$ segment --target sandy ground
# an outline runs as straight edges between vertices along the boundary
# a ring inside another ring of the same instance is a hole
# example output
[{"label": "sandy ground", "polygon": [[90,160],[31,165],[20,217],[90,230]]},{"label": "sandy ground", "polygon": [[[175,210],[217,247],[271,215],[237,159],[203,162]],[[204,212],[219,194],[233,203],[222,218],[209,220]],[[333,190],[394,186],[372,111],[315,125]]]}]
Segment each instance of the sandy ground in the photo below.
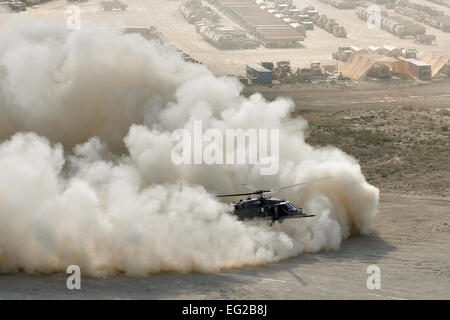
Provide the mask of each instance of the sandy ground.
[{"label": "sandy ground", "polygon": [[[0,299],[188,299],[420,299],[450,299],[450,263],[448,255],[450,248],[449,236],[450,228],[449,211],[450,199],[440,199],[383,195],[380,204],[380,212],[376,219],[376,235],[352,238],[342,243],[340,251],[303,254],[294,258],[270,265],[226,271],[214,274],[160,274],[142,278],[131,278],[119,276],[105,279],[82,278],[81,289],[71,291],[66,288],[66,275],[0,275]],[[368,290],[366,286],[367,274],[367,267],[374,264],[381,268],[381,290]]]},{"label": "sandy ground", "polygon": [[[450,102],[450,87],[448,82],[421,83],[384,83],[370,82],[360,84],[287,86],[267,88],[250,87],[245,94],[260,91],[269,99],[282,95],[292,97],[296,104],[294,115],[302,115],[310,121],[311,133],[308,142],[319,145],[336,145],[358,158],[368,179],[381,190],[380,212],[375,220],[376,230],[373,235],[354,237],[343,242],[340,251],[307,254],[269,265],[225,271],[214,274],[158,274],[143,278],[115,277],[104,279],[82,278],[82,291],[69,291],[66,287],[66,274],[42,275],[10,274],[0,275],[0,299],[98,299],[102,298],[115,299],[130,298],[153,299],[416,299],[450,299],[450,211],[448,153],[448,125]],[[295,64],[305,64],[311,60],[326,61],[338,44],[342,41],[319,29],[309,33],[302,49],[263,49],[240,51],[219,51],[202,41],[192,26],[187,24],[177,11],[178,1],[142,0],[126,1],[130,6],[127,12],[104,13],[98,10],[97,0],[81,4],[83,21],[92,21],[110,26],[139,25],[156,25],[173,44],[209,66],[217,74],[242,73],[243,65],[250,62],[290,59]],[[320,12],[335,16],[347,29],[350,38],[344,41],[362,46],[390,43],[411,47],[411,40],[401,40],[381,30],[367,30],[352,10],[340,10],[313,0],[295,3],[313,4]],[[66,1],[53,1],[22,14],[38,18],[63,17]],[[368,290],[366,286],[367,266],[377,264],[381,269],[381,290]],[[414,46],[421,50],[441,52],[450,50],[450,37],[433,30],[438,36],[438,46]],[[0,25],[7,22],[15,14],[0,14]],[[408,165],[406,173],[396,169],[399,165],[396,159]],[[376,172],[374,164],[384,169]],[[336,134],[344,130],[345,135]],[[424,136],[416,136],[423,131]]]}]

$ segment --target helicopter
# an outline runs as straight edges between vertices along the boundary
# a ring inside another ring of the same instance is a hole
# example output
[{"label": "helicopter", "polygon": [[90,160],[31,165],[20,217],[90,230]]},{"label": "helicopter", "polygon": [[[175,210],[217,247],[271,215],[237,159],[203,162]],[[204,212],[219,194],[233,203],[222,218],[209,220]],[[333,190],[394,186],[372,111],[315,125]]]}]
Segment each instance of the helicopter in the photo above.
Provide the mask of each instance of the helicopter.
[{"label": "helicopter", "polygon": [[258,219],[267,220],[267,224],[271,226],[277,221],[281,224],[286,219],[313,217],[316,215],[303,212],[302,208],[294,206],[292,202],[266,195],[280,192],[285,189],[320,181],[331,178],[333,177],[323,177],[325,178],[316,179],[287,186],[268,190],[259,190],[246,184],[242,184],[241,186],[252,191],[253,192],[244,193],[217,195],[218,198],[251,195],[257,195],[256,199],[249,197],[245,200],[233,201],[234,213],[239,220],[253,220]]}]

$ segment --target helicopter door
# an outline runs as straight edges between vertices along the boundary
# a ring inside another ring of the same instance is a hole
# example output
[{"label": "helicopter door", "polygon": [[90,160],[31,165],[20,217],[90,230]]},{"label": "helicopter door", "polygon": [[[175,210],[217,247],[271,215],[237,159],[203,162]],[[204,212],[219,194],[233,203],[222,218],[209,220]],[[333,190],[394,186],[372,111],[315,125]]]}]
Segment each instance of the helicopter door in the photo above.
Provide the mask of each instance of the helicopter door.
[{"label": "helicopter door", "polygon": [[274,206],[273,214],[273,218],[274,220],[278,219],[279,215],[279,206]]},{"label": "helicopter door", "polygon": [[278,206],[280,211],[279,214],[279,216],[288,216],[289,214],[289,208],[285,205],[281,205],[279,206]]}]

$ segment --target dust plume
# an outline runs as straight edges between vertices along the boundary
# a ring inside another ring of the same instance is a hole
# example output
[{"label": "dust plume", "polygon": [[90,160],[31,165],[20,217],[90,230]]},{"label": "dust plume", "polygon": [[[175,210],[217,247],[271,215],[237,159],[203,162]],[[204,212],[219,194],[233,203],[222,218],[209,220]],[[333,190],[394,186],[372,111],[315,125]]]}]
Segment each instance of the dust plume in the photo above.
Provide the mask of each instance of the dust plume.
[{"label": "dust plume", "polygon": [[[123,272],[132,276],[165,271],[187,272],[191,271],[212,272],[220,269],[267,263],[306,252],[338,249],[342,240],[356,233],[370,234],[378,203],[378,189],[367,183],[356,160],[338,149],[331,147],[317,148],[306,144],[307,121],[300,118],[290,118],[293,102],[283,97],[269,103],[259,93],[247,98],[241,95],[241,84],[231,77],[217,78],[203,66],[185,62],[178,52],[155,42],[149,42],[136,35],[123,35],[119,32],[86,25],[80,31],[70,32],[59,22],[40,22],[21,19],[12,22],[0,32],[0,272],[58,272],[73,264],[79,265],[85,275],[102,276]],[[170,133],[179,128],[191,129],[195,120],[201,120],[205,126],[223,131],[228,128],[275,128],[280,130],[280,169],[277,175],[261,176],[256,165],[175,165],[170,157],[174,143]],[[318,217],[292,221],[270,228],[262,224],[242,223],[227,213],[233,208],[214,197],[217,193],[238,191],[241,183],[267,188],[287,185],[324,176],[335,177],[298,189],[292,189],[280,195]]]}]

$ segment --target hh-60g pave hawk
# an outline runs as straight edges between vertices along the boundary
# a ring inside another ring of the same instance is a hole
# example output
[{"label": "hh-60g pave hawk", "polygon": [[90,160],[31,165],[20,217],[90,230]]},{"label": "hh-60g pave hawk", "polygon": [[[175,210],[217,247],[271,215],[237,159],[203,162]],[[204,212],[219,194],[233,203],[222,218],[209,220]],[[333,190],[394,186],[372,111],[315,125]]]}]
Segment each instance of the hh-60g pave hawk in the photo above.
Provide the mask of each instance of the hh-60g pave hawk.
[{"label": "hh-60g pave hawk", "polygon": [[248,197],[245,201],[241,199],[239,202],[233,202],[234,208],[234,213],[238,218],[240,220],[247,220],[260,219],[267,220],[267,225],[272,226],[277,220],[280,224],[286,219],[314,217],[315,215],[311,214],[307,214],[303,212],[302,208],[295,207],[291,202],[281,199],[271,197],[266,195],[279,192],[285,189],[294,187],[332,178],[330,177],[323,178],[312,180],[270,190],[258,190],[255,188],[245,184],[241,186],[253,191],[248,193],[243,193],[219,195],[216,197],[228,197],[250,195],[258,195],[257,199]]}]

